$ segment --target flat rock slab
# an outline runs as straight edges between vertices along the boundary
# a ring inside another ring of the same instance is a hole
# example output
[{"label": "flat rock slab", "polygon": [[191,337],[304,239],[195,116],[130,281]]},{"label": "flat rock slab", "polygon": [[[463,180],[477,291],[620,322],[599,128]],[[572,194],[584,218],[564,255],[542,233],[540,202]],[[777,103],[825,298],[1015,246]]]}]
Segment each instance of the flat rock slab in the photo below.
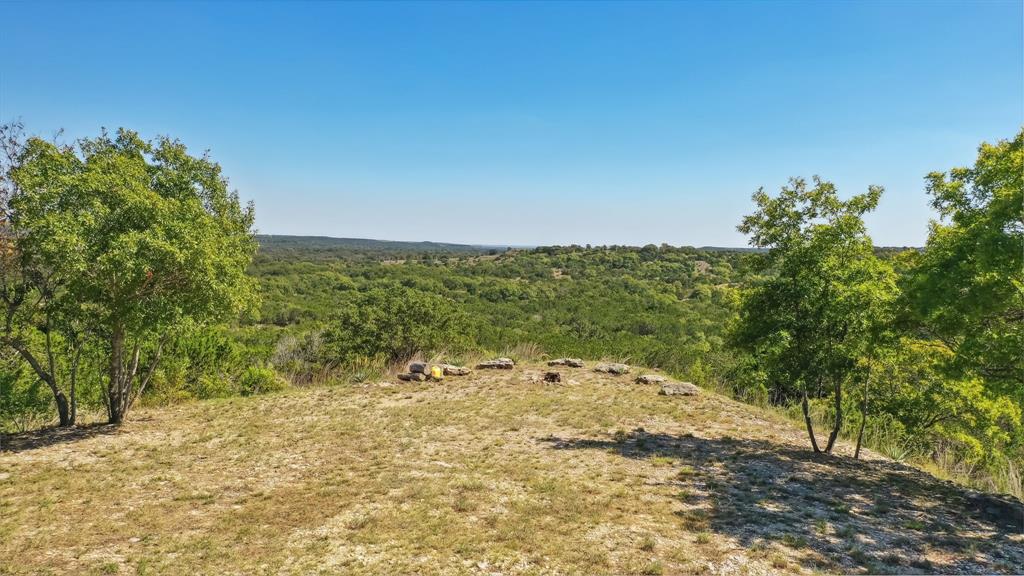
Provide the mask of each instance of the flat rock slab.
[{"label": "flat rock slab", "polygon": [[564,366],[580,368],[584,367],[584,363],[582,359],[574,358],[562,358],[548,361],[548,366]]},{"label": "flat rock slab", "polygon": [[442,364],[441,366],[444,375],[449,376],[464,376],[468,375],[472,373],[471,369],[466,367],[458,366],[447,364]]},{"label": "flat rock slab", "polygon": [[476,366],[477,369],[513,369],[515,365],[512,359],[506,358],[499,358],[481,363]]},{"label": "flat rock slab", "polygon": [[597,372],[608,373],[618,375],[626,374],[630,372],[630,365],[619,363],[601,363],[596,365],[594,369]]},{"label": "flat rock slab", "polygon": [[667,382],[662,384],[659,394],[670,396],[693,396],[698,394],[699,388],[694,384],[687,382]]},{"label": "flat rock slab", "polygon": [[427,380],[427,376],[425,374],[417,372],[411,372],[409,373],[401,373],[397,375],[397,379],[404,381],[411,381],[422,382]]},{"label": "flat rock slab", "polygon": [[636,382],[638,384],[661,384],[667,382],[667,378],[663,376],[650,374],[644,374],[637,377]]}]

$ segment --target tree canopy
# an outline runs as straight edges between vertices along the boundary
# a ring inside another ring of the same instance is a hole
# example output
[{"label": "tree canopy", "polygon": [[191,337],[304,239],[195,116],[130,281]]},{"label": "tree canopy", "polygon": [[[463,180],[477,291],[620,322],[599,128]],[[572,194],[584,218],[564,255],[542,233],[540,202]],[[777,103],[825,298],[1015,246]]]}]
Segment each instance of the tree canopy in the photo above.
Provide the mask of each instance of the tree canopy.
[{"label": "tree canopy", "polygon": [[769,249],[760,259],[765,270],[773,272],[768,279],[744,292],[739,319],[733,333],[734,344],[752,353],[775,402],[784,402],[799,396],[813,450],[819,450],[809,412],[809,400],[831,394],[834,400],[834,424],[824,451],[831,452],[843,424],[843,384],[853,374],[858,361],[873,345],[874,324],[894,297],[895,277],[890,267],[876,258],[862,216],[876,206],[883,189],[872,186],[867,193],[842,200],[833,184],[815,177],[810,187],[804,179],[793,179],[775,198],[760,189],[753,197],[758,209],[744,219],[738,230],[750,235],[752,246]]},{"label": "tree canopy", "polygon": [[167,340],[184,322],[205,323],[229,319],[254,306],[257,282],[245,273],[255,251],[252,205],[243,208],[236,193],[230,191],[218,165],[205,156],[191,157],[182,143],[165,137],[150,143],[124,128],[116,133],[78,141],[75,145],[60,145],[38,138],[29,138],[8,173],[17,190],[10,200],[9,226],[25,275],[34,279],[31,287],[44,303],[39,313],[62,320],[47,327],[71,341],[85,330],[109,358],[107,397],[109,420],[118,423],[151,379]]}]

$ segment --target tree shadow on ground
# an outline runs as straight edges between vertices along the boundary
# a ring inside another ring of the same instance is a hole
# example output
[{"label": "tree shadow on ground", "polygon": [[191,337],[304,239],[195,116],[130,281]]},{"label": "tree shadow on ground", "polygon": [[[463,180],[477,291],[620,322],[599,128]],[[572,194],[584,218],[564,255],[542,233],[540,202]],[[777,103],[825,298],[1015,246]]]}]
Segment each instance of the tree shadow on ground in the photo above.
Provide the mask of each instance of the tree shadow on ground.
[{"label": "tree shadow on ground", "polygon": [[678,513],[686,531],[711,531],[728,537],[754,553],[779,545],[789,548],[798,562],[807,568],[837,572],[902,573],[1024,573],[1024,504],[1015,499],[970,491],[895,462],[855,460],[849,457],[818,454],[806,449],[759,440],[707,439],[686,435],[651,434],[639,429],[607,439],[545,439],[557,450],[605,450],[634,460],[658,456],[678,459],[680,467],[671,483],[678,484],[685,505]]},{"label": "tree shadow on ground", "polygon": [[60,444],[75,442],[98,436],[117,433],[118,425],[100,423],[66,427],[51,427],[25,432],[6,435],[0,435],[0,453],[7,452],[23,452]]}]

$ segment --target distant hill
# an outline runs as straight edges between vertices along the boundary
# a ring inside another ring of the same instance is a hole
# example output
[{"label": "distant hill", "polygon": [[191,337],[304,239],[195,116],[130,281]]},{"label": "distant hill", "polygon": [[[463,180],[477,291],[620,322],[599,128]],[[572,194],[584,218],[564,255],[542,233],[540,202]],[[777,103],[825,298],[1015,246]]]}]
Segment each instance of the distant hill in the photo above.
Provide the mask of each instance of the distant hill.
[{"label": "distant hill", "polygon": [[268,251],[287,249],[318,250],[335,250],[339,249],[408,252],[432,251],[451,252],[482,252],[492,249],[503,249],[508,248],[503,246],[491,246],[443,243],[424,241],[419,242],[397,241],[353,238],[337,238],[322,236],[257,235],[261,250]]},{"label": "distant hill", "polygon": [[[363,252],[383,254],[406,255],[428,252],[443,253],[477,254],[501,252],[511,249],[530,249],[538,246],[520,246],[446,243],[427,241],[401,241],[355,238],[339,238],[323,236],[257,235],[261,253],[265,254],[283,251],[325,253],[342,251]],[[746,247],[701,246],[694,249],[709,252],[739,252],[764,253],[765,249]],[[909,247],[875,247],[880,252],[895,253],[910,249],[920,249]]]}]

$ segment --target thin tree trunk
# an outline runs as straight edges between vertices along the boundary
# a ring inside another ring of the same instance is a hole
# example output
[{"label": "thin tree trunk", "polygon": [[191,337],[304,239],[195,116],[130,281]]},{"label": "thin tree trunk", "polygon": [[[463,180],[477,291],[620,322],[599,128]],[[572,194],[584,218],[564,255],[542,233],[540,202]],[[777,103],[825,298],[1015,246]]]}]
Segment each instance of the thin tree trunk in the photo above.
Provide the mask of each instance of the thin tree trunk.
[{"label": "thin tree trunk", "polygon": [[77,376],[81,353],[81,344],[75,344],[70,370],[69,379],[70,413],[70,421],[71,425],[75,425],[77,418],[77,396],[76,392],[77,382]]},{"label": "thin tree trunk", "polygon": [[856,444],[854,459],[859,459],[862,446],[863,435],[865,428],[869,395],[869,389],[873,364],[869,355],[868,362],[868,370],[865,379],[864,387],[861,405],[861,421],[859,427]]},{"label": "thin tree trunk", "polygon": [[825,452],[831,454],[833,450],[835,442],[840,432],[843,422],[842,399],[842,383],[841,379],[837,379],[835,383],[834,392],[834,402],[835,416],[833,429],[830,433]]},{"label": "thin tree trunk", "polygon": [[108,421],[112,424],[119,424],[123,422],[124,414],[124,381],[125,377],[123,360],[124,354],[124,329],[120,326],[115,326],[111,338],[111,351],[109,369],[108,400]]},{"label": "thin tree trunk", "polygon": [[16,341],[10,341],[10,345],[16,350],[23,359],[29,363],[39,378],[47,384],[53,395],[57,408],[60,426],[64,427],[72,424],[69,412],[69,406],[67,398],[59,388],[53,375],[44,368],[33,354],[21,343],[21,342]]},{"label": "thin tree trunk", "polygon": [[138,389],[136,393],[132,395],[128,402],[128,409],[132,406],[137,398],[140,397],[151,380],[159,364],[162,355],[162,351],[167,340],[168,336],[164,335],[159,342],[153,358],[144,376],[140,379]]},{"label": "thin tree trunk", "polygon": [[816,454],[820,452],[815,436],[812,422],[809,411],[809,404],[807,391],[805,386],[803,390],[802,401],[801,406],[807,430],[813,450]]},{"label": "thin tree trunk", "polygon": [[[109,422],[115,424],[122,423],[127,413],[137,399],[143,392],[151,380],[159,364],[163,348],[168,336],[161,338],[153,355],[150,364],[143,374],[139,374],[142,345],[137,341],[132,347],[130,358],[126,366],[125,359],[125,335],[122,327],[116,327],[111,338],[110,382],[108,393],[108,408]],[[138,387],[134,386],[138,380]]]},{"label": "thin tree trunk", "polygon": [[70,414],[70,409],[67,397],[60,391],[56,389],[54,395],[57,406],[59,421],[59,426],[63,427],[72,426],[74,421]]}]

